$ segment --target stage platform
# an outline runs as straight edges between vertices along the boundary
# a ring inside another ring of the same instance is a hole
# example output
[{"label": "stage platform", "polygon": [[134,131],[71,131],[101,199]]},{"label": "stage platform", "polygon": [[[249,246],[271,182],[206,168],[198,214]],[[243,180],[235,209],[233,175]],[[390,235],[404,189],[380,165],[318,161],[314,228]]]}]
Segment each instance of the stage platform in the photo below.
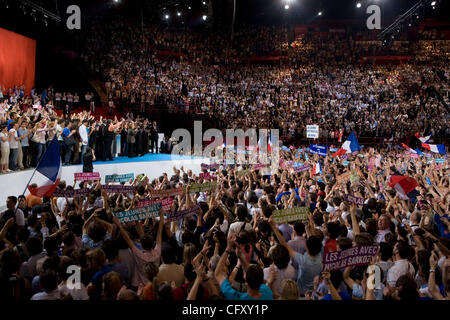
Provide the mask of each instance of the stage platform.
[{"label": "stage platform", "polygon": [[[111,161],[100,161],[94,162],[94,172],[99,172],[103,183],[105,175],[134,173],[136,177],[137,174],[144,173],[151,179],[158,177],[165,171],[169,176],[173,174],[173,169],[174,165],[178,170],[182,165],[185,171],[191,169],[195,174],[199,174],[201,170],[201,162],[209,163],[207,159],[199,157],[185,156],[166,154],[148,154],[141,157],[135,157],[131,158],[125,157],[118,157]],[[8,196],[13,195],[17,196],[23,193],[27,183],[31,177],[34,169],[24,170],[0,175],[0,210],[6,206],[6,200]],[[74,173],[82,172],[82,165],[71,165],[67,166],[63,166],[61,180],[65,180],[68,185],[73,185],[74,179]]]}]

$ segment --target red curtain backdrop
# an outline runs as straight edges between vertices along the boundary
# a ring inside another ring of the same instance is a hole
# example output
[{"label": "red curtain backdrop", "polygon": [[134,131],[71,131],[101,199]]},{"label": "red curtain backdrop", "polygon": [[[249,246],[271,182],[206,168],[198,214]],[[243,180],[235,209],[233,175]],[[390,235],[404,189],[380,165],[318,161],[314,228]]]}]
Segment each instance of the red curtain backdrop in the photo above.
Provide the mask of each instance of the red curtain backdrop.
[{"label": "red curtain backdrop", "polygon": [[0,88],[7,90],[17,85],[25,85],[25,92],[29,93],[35,84],[35,68],[36,40],[31,39],[4,29],[0,28]]}]

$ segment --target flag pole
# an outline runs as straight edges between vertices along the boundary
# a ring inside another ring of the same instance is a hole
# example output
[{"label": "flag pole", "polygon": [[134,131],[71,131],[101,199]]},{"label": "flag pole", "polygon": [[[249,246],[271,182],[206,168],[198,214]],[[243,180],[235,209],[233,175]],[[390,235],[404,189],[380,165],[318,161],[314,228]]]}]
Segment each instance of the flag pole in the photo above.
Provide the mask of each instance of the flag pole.
[{"label": "flag pole", "polygon": [[[21,196],[24,196],[27,189],[31,181],[34,176],[36,171],[45,155],[48,151],[48,147],[47,149],[43,155],[42,155],[33,171],[33,172],[27,184],[26,185],[24,190]],[[55,136],[49,145],[49,147],[52,142],[53,144],[56,138],[56,134]],[[17,205],[15,209],[14,215],[15,217],[18,207]]]}]

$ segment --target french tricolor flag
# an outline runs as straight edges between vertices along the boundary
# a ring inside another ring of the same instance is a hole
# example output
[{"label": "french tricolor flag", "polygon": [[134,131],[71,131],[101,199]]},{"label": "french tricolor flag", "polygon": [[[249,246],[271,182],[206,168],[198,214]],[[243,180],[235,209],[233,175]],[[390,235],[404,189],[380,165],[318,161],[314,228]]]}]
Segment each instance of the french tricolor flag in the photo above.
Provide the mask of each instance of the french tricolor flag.
[{"label": "french tricolor flag", "polygon": [[392,175],[389,179],[389,186],[394,189],[396,190],[400,197],[401,198],[406,200],[407,198],[414,199],[418,195],[418,191],[414,189],[418,186],[418,183],[414,178],[408,177],[401,175]]},{"label": "french tricolor flag", "polygon": [[423,153],[418,149],[414,150],[405,144],[403,143],[401,143],[401,146],[408,150],[409,152],[423,156]]},{"label": "french tricolor flag", "polygon": [[422,147],[434,153],[445,154],[446,154],[445,145],[443,144],[432,144],[422,143]]},{"label": "french tricolor flag", "polygon": [[[59,183],[61,178],[62,166],[59,146],[56,135],[49,145],[46,151],[42,157],[30,180],[28,184],[28,189],[30,192],[32,194],[39,197],[50,197],[53,193],[57,187]],[[38,187],[31,187],[34,183]]]},{"label": "french tricolor flag", "polygon": [[427,143],[431,136],[431,135],[423,137],[422,135],[417,132],[418,133],[415,133],[416,138],[418,138],[421,142],[422,143]]},{"label": "french tricolor flag", "polygon": [[313,176],[318,174],[322,174],[322,171],[321,166],[319,162],[318,162],[313,166],[312,173]]},{"label": "french tricolor flag", "polygon": [[347,153],[352,153],[360,150],[360,146],[357,140],[356,136],[354,132],[352,132],[347,139],[343,144],[341,148],[333,154],[333,157],[340,156],[341,156]]}]

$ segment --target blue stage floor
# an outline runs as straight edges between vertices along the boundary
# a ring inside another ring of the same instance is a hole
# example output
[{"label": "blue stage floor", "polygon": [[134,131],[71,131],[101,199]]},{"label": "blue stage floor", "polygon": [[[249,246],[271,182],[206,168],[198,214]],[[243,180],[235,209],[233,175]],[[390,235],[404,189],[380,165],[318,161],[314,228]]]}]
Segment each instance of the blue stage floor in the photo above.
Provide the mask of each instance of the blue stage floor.
[{"label": "blue stage floor", "polygon": [[96,161],[92,164],[96,165],[105,164],[119,163],[140,162],[166,161],[181,160],[198,159],[202,159],[202,157],[186,156],[179,155],[163,154],[154,154],[150,153],[145,155],[141,157],[135,157],[131,158],[125,157],[117,157],[112,161]]}]

